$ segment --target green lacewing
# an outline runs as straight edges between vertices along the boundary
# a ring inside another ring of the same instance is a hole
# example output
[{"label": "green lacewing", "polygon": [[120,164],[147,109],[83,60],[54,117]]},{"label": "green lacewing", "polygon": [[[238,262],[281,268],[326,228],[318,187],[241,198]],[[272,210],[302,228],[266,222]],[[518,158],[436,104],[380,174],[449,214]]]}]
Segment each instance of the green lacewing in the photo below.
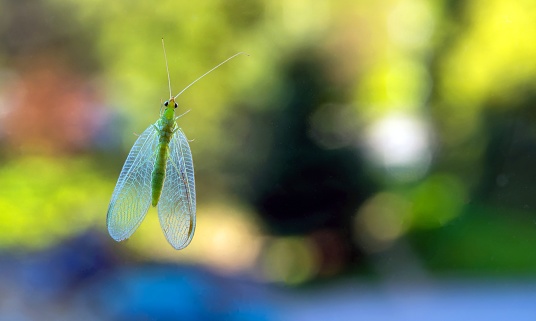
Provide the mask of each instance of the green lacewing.
[{"label": "green lacewing", "polygon": [[214,67],[191,83],[176,95],[172,95],[168,65],[163,38],[162,41],[167,73],[170,98],[163,103],[160,116],[156,123],[150,125],[139,137],[134,144],[125,162],[112,195],[107,214],[107,226],[110,236],[117,241],[122,241],[130,237],[142,222],[150,206],[157,207],[160,224],[166,238],[173,247],[178,250],[182,249],[189,245],[193,237],[196,223],[196,200],[194,170],[191,152],[187,138],[175,121],[181,116],[175,117],[175,110],[178,106],[176,99],[187,89],[202,78],[222,65],[237,56],[246,53],[240,52],[230,57]]}]

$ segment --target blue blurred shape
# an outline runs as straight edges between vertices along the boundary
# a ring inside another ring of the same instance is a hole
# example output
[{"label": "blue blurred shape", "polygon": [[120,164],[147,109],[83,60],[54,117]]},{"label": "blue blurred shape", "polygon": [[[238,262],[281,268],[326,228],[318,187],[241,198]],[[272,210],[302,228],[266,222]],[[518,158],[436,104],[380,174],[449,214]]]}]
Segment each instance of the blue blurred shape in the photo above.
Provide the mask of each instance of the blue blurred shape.
[{"label": "blue blurred shape", "polygon": [[264,300],[262,292],[254,285],[244,287],[245,280],[238,280],[217,276],[200,267],[187,267],[172,265],[149,265],[121,269],[103,279],[95,290],[99,306],[115,320],[221,320],[235,320],[239,321],[256,320],[269,320],[269,309]]}]

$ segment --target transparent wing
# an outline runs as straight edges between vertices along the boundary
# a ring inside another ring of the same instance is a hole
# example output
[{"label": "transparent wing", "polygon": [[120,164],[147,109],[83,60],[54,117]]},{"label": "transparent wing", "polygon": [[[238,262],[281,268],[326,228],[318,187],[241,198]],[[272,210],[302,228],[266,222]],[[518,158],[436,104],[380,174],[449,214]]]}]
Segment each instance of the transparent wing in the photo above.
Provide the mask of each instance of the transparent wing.
[{"label": "transparent wing", "polygon": [[120,241],[130,237],[140,224],[145,216],[151,203],[151,176],[154,165],[154,159],[155,151],[158,145],[158,136],[155,127],[152,125],[145,130],[137,140],[131,150],[126,160],[114,190],[107,214],[107,225],[109,233],[114,240]]},{"label": "transparent wing", "polygon": [[161,226],[168,241],[175,249],[181,249],[186,247],[192,240],[195,228],[196,200],[193,162],[187,138],[179,128],[172,137],[170,144],[169,157],[166,167],[166,174],[161,197],[158,206],[158,210]]}]

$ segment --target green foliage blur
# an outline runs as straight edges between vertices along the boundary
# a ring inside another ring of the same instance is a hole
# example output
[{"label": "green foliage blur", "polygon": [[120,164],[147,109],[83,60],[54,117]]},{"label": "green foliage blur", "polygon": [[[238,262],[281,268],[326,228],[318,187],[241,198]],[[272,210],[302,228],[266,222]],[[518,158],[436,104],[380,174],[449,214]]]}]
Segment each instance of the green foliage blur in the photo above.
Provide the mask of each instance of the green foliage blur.
[{"label": "green foliage blur", "polygon": [[[264,273],[267,279],[297,283],[323,275],[335,275],[356,266],[366,266],[378,255],[390,255],[402,243],[409,245],[418,261],[429,270],[511,274],[536,272],[536,255],[530,250],[536,240],[535,218],[536,102],[536,4],[532,1],[441,1],[407,0],[364,1],[254,0],[208,1],[0,0],[0,250],[39,250],[94,229],[105,233],[105,214],[119,170],[138,134],[158,119],[161,103],[169,97],[161,37],[165,39],[173,95],[212,67],[237,52],[246,51],[250,56],[239,56],[191,87],[179,99],[179,114],[189,110],[177,123],[191,140],[199,206],[199,231],[184,258],[228,268],[233,265],[231,245],[246,241],[255,249],[238,261],[241,268],[252,268],[260,261],[265,267],[279,261],[278,270]],[[149,259],[182,259],[167,248],[152,212],[125,247]],[[229,259],[214,253],[228,250]],[[229,244],[214,249],[220,240]],[[292,259],[293,252],[306,259]]]}]

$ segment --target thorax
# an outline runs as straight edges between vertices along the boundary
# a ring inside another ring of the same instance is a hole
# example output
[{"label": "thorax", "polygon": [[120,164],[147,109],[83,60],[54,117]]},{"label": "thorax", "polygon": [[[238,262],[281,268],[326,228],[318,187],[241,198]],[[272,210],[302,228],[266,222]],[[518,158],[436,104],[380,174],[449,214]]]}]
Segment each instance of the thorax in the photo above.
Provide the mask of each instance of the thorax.
[{"label": "thorax", "polygon": [[175,129],[175,122],[173,119],[169,119],[163,116],[157,121],[156,126],[158,128],[159,140],[161,142],[169,142],[173,133]]}]

